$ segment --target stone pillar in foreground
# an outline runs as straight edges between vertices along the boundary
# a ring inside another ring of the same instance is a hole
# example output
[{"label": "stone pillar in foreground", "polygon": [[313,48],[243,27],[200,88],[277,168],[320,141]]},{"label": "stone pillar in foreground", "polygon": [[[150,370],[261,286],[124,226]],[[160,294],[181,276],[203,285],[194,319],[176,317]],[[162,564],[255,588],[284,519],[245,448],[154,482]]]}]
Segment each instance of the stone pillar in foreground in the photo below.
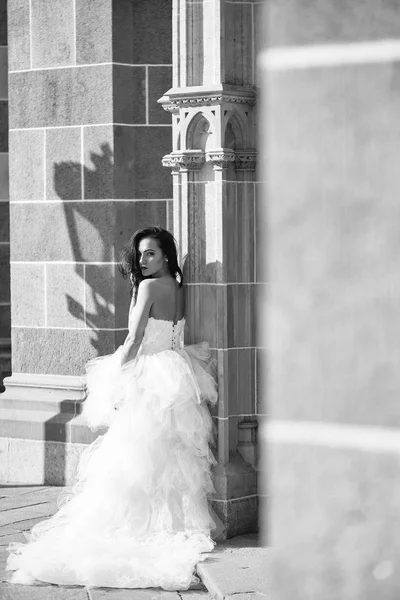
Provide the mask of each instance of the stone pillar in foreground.
[{"label": "stone pillar in foreground", "polygon": [[184,273],[187,285],[187,343],[208,340],[218,361],[219,401],[214,417],[218,432],[217,466],[214,479],[217,492],[213,505],[227,527],[227,536],[257,530],[257,429],[256,362],[258,358],[255,337],[255,299],[258,282],[255,260],[256,227],[255,216],[255,165],[256,161],[254,120],[255,100],[252,30],[255,13],[251,4],[243,2],[173,0],[173,86],[160,101],[173,118],[173,149],[163,158],[163,164],[172,169],[174,184],[174,229],[185,263]]},{"label": "stone pillar in foreground", "polygon": [[266,233],[268,300],[265,306],[268,359],[267,399],[269,418],[265,432],[267,444],[267,488],[270,499],[267,540],[271,546],[272,569],[271,596],[277,600],[305,600],[314,599],[368,600],[397,598],[400,587],[400,443],[400,343],[400,206],[399,199],[400,105],[399,101],[400,45],[398,39],[400,16],[397,3],[354,1],[318,0],[313,2],[269,0],[265,16],[268,47],[259,60],[263,75],[262,114],[262,167],[266,174],[261,225]]},{"label": "stone pillar in foreground", "polygon": [[8,59],[7,30],[7,4],[5,0],[0,0],[0,394],[4,389],[2,379],[10,373],[11,367],[10,353],[11,347],[10,286],[10,257],[9,234],[9,193],[8,170],[8,69],[7,65]]},{"label": "stone pillar in foreground", "polygon": [[89,358],[114,351],[127,333],[128,287],[115,268],[118,250],[137,228],[150,224],[172,227],[172,188],[169,174],[161,167],[161,158],[171,148],[171,120],[156,101],[171,84],[171,4],[167,1],[99,0],[89,3],[85,0],[9,0],[9,67],[12,344],[12,377],[5,380],[6,390],[0,399],[1,446],[0,479],[8,481],[56,484],[68,483],[80,452],[94,437],[81,423],[79,415],[84,393],[84,364]]}]

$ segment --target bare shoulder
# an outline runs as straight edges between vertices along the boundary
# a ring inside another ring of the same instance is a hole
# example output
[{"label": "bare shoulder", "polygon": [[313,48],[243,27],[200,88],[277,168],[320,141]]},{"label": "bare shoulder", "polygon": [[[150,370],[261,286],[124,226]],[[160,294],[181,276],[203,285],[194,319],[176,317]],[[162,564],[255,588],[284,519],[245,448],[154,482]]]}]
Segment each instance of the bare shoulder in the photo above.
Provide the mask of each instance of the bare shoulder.
[{"label": "bare shoulder", "polygon": [[138,287],[138,291],[143,295],[153,295],[156,291],[158,286],[157,285],[157,281],[156,279],[148,278],[150,279],[145,279],[140,282]]}]

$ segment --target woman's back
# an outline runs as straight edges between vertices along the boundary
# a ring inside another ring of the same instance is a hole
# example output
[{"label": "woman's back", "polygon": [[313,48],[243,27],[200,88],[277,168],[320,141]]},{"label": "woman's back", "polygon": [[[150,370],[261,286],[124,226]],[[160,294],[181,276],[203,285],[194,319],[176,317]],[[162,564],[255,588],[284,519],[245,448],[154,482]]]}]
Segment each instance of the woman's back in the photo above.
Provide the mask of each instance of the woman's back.
[{"label": "woman's back", "polygon": [[184,317],[184,291],[183,286],[180,287],[178,282],[169,276],[154,279],[153,294],[153,302],[150,311],[149,316],[156,319],[172,321],[176,323]]}]

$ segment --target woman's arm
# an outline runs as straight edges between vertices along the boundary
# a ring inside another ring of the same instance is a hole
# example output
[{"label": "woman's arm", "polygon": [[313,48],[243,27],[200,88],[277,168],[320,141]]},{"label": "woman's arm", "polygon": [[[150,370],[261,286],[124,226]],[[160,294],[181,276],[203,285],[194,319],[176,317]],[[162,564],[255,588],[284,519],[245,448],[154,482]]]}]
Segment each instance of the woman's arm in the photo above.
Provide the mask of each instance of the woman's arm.
[{"label": "woman's arm", "polygon": [[150,310],[153,303],[153,293],[155,280],[148,279],[142,281],[139,285],[136,303],[132,310],[130,321],[130,326],[128,335],[122,348],[121,359],[121,365],[135,358],[139,349],[142,340],[149,316]]}]

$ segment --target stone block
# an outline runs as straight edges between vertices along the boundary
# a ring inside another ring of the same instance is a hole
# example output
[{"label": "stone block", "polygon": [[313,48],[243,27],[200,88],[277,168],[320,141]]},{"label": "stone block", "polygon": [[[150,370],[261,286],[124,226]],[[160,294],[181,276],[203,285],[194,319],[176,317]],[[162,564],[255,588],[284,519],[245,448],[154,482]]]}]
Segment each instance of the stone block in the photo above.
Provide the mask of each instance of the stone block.
[{"label": "stone block", "polygon": [[84,199],[109,199],[114,198],[114,163],[115,159],[114,154],[113,131],[112,125],[107,126],[85,127],[83,131],[84,161]]},{"label": "stone block", "polygon": [[[211,5],[209,2],[204,3],[192,2],[185,2],[186,20],[185,41],[182,39],[174,43],[175,48],[180,46],[180,44],[185,44],[186,62],[185,74],[183,66],[181,64],[178,70],[182,72],[181,79],[181,85],[192,86],[206,86],[210,81],[210,74],[212,83],[214,82],[213,76],[216,70],[214,62],[218,59],[214,50],[215,44],[212,34],[217,36],[220,30],[215,27],[215,20],[214,13],[210,11]],[[207,53],[212,48],[213,52],[211,56]],[[203,69],[206,63],[207,68]]]},{"label": "stone block", "polygon": [[[216,415],[222,419],[227,418],[229,415],[230,395],[229,397],[230,390],[230,386],[236,386],[236,378],[229,368],[230,360],[229,354],[232,352],[233,355],[231,360],[233,361],[237,355],[234,350],[227,351],[226,349],[217,350],[218,370],[218,398],[217,411]],[[227,423],[223,420],[217,422],[218,427],[222,426]],[[228,429],[223,437],[229,438]],[[222,440],[222,437],[219,433],[219,439]]]},{"label": "stone block", "polygon": [[12,2],[8,2],[7,10],[8,14],[8,29],[7,26],[7,19],[0,18],[0,27],[5,27],[8,32],[9,71],[26,69],[30,69],[30,15],[29,0],[15,0]]},{"label": "stone block", "polygon": [[[11,269],[12,283],[11,295],[12,317],[12,323],[14,327],[45,327],[45,295],[44,268],[44,264],[13,264]],[[34,350],[33,356],[36,355]]]},{"label": "stone block", "polygon": [[8,100],[0,100],[0,152],[8,152]]},{"label": "stone block", "polygon": [[[2,458],[0,462],[0,477],[1,481],[25,484],[72,485],[81,453],[88,446],[84,444],[77,444],[31,439],[23,439],[0,437],[0,451]],[[29,598],[40,600],[43,598],[43,587],[39,586],[36,590],[40,593],[36,596],[32,594],[32,590],[26,590],[30,592]],[[35,497],[39,492],[35,491]],[[67,590],[63,589],[62,594]]]},{"label": "stone block", "polygon": [[174,231],[174,213],[173,200],[169,200],[167,203],[167,215],[166,228],[170,231]]},{"label": "stone block", "polygon": [[45,153],[46,159],[46,199],[59,199],[64,200],[81,199],[82,195],[81,132],[81,128],[60,128],[46,130],[46,149]]},{"label": "stone block", "polygon": [[10,305],[0,305],[0,338],[11,338],[11,310]]},{"label": "stone block", "polygon": [[317,598],[337,598],[360,600],[390,599],[395,597],[400,585],[400,575],[396,567],[400,557],[400,542],[396,533],[400,525],[398,509],[400,494],[398,453],[383,452],[373,445],[363,451],[324,447],[313,444],[287,444],[270,443],[268,451],[269,520],[269,545],[275,549],[272,559],[270,575],[275,592],[274,598],[288,600],[294,597],[304,600],[309,598],[308,590],[313,589]]},{"label": "stone block", "polygon": [[147,121],[145,112],[146,102],[145,67],[137,67],[121,65],[113,65],[113,101],[114,111],[113,122],[123,124],[143,124]]},{"label": "stone block", "polygon": [[171,124],[171,115],[163,109],[161,105],[157,102],[165,93],[168,90],[172,87],[172,67],[167,66],[165,67],[148,67],[148,95],[149,117],[149,123],[156,124]]},{"label": "stone block", "polygon": [[92,432],[87,425],[81,414],[77,414],[72,420],[69,425],[70,433],[70,441],[74,443],[83,444],[87,445],[92,443],[98,436],[104,434],[107,430],[107,428],[101,428],[95,432]]},{"label": "stone block", "polygon": [[46,288],[47,326],[54,327],[80,328],[85,326],[85,296],[84,269],[83,265],[79,264],[72,265],[68,264],[45,264],[46,274]]},{"label": "stone block", "polygon": [[0,283],[1,281],[0,290],[0,302],[9,302],[10,298],[10,248],[8,244],[0,244]]},{"label": "stone block", "polygon": [[[113,328],[118,326],[115,323],[115,306],[116,296],[114,291],[116,284],[115,279],[118,275],[115,265],[85,265],[85,314],[87,326],[93,328]],[[125,326],[127,321],[127,312]]]},{"label": "stone block", "polygon": [[299,46],[316,44],[339,43],[345,43],[371,40],[396,39],[400,24],[400,18],[397,2],[382,0],[358,0],[353,2],[330,0],[288,0],[283,3],[279,0],[274,0],[268,3],[265,20],[268,42],[269,46]]},{"label": "stone block", "polygon": [[[400,291],[398,279],[400,226],[398,167],[395,158],[400,146],[400,136],[398,96],[400,69],[398,63],[379,64],[281,74],[268,78],[268,183],[264,186],[268,199],[269,299],[266,313],[269,330],[269,403],[276,416],[283,419],[322,420],[380,425],[395,427],[400,424],[400,411],[398,403],[399,372],[398,367],[399,356],[398,339],[400,334],[397,297]],[[288,95],[296,91],[296,108],[288,102]]]},{"label": "stone block", "polygon": [[268,375],[267,348],[256,348],[256,385],[257,389],[256,408],[256,412],[259,414],[266,414],[267,410],[267,387],[268,381],[267,379]]},{"label": "stone block", "polygon": [[231,500],[211,501],[212,506],[226,528],[226,538],[230,538],[234,536],[257,531],[258,500],[257,495],[236,500]]},{"label": "stone block", "polygon": [[113,50],[115,62],[131,64],[172,64],[172,0],[154,0],[150,2],[132,2],[128,0],[113,0]]},{"label": "stone block", "polygon": [[226,307],[225,290],[223,286],[208,284],[200,285],[194,284],[186,287],[186,317],[188,328],[187,343],[197,343],[203,341],[207,341],[212,348],[225,348],[226,338],[225,328],[226,326]]},{"label": "stone block", "polygon": [[227,282],[253,282],[255,278],[255,222],[254,199],[254,185],[251,181],[238,184],[227,183],[223,201],[223,218],[224,274]]},{"label": "stone block", "polygon": [[256,289],[256,284],[244,284],[240,285],[231,285],[227,286],[227,327],[228,347],[244,347],[255,346],[256,341],[255,330],[255,313],[256,307],[255,303]]},{"label": "stone block", "polygon": [[9,203],[5,201],[0,201],[0,242],[9,242]]},{"label": "stone block", "polygon": [[32,68],[41,68],[73,65],[75,60],[75,30],[74,0],[54,0],[50,3],[45,3],[40,0],[31,0],[30,4],[31,8],[31,34]]},{"label": "stone block", "polygon": [[241,349],[237,350],[237,402],[236,409],[233,405],[231,414],[247,414],[252,415],[255,411],[255,348],[250,349]]},{"label": "stone block", "polygon": [[119,202],[115,203],[115,208],[116,224],[114,232],[115,236],[115,247],[117,255],[119,250],[129,239],[137,229],[152,225],[157,225],[166,228],[166,201],[148,200],[150,201],[135,201]]},{"label": "stone block", "polygon": [[224,48],[225,66],[224,83],[238,85],[253,85],[253,63],[252,46],[253,42],[252,27],[252,7],[250,4],[232,3],[225,2],[224,7],[225,14],[224,23],[225,27],[224,36],[225,47]]},{"label": "stone block", "polygon": [[16,438],[21,438],[51,441],[66,442],[70,440],[70,428],[69,423],[74,417],[74,412],[63,412],[59,413],[48,410],[36,410],[12,409],[0,408],[0,414],[2,421],[2,433],[5,437]]},{"label": "stone block", "polygon": [[[114,260],[114,245],[115,209],[112,203],[103,202],[77,203],[51,203],[11,204],[11,229],[13,237],[13,260],[22,261],[47,261],[108,262]],[[57,232],[57,235],[49,235],[49,232]]]},{"label": "stone block", "polygon": [[[242,418],[235,415],[230,415],[228,421],[228,431],[226,432],[228,436],[228,440],[229,450],[230,454],[237,452],[237,448],[239,440],[239,436],[238,425]],[[234,390],[235,397],[229,397],[229,411],[234,410],[237,405],[237,376],[236,379],[236,387]],[[244,495],[242,490],[239,494],[239,496]],[[231,368],[235,368],[233,363]],[[236,352],[236,360],[237,358],[237,350]]]},{"label": "stone block", "polygon": [[9,157],[8,152],[4,154],[0,154],[0,200],[9,200]]},{"label": "stone block", "polygon": [[255,220],[255,229],[254,233],[255,239],[254,249],[255,271],[255,282],[267,282],[268,274],[268,243],[266,239],[265,220],[262,213],[263,211],[263,184],[258,182],[254,182],[255,194],[254,200],[255,204],[254,208]]},{"label": "stone block", "polygon": [[86,0],[76,0],[76,60],[77,64],[94,64],[106,62],[112,62],[112,13],[109,1],[105,3],[101,0],[91,0],[91,3]]},{"label": "stone block", "polygon": [[44,196],[44,131],[38,130],[31,130],[27,131],[10,131],[10,150],[9,159],[10,163],[9,167],[10,171],[10,198],[12,201],[19,200],[42,200]]},{"label": "stone block", "polygon": [[[153,126],[149,127],[125,127],[115,126],[115,198],[124,198],[155,199],[160,198],[165,199],[172,198],[172,179],[168,170],[162,167],[161,162],[162,157],[170,151],[172,134],[170,128]],[[150,171],[152,176],[147,176]]]},{"label": "stone block", "polygon": [[[257,55],[267,46],[269,30],[267,23],[268,23],[268,6],[267,2],[256,2],[253,6],[254,30],[254,54],[253,58],[255,71],[257,70]],[[257,75],[256,77],[256,83],[257,81]]]},{"label": "stone block", "polygon": [[12,107],[10,122],[10,128],[41,127],[104,123],[111,123],[113,119],[112,92],[112,65],[101,65],[76,68],[70,68],[43,70],[19,73],[11,73],[9,79],[9,100]]},{"label": "stone block", "polygon": [[8,42],[7,33],[7,1],[3,0],[0,3],[0,46],[7,46]]},{"label": "stone block", "polygon": [[[130,202],[111,202],[69,203],[43,203],[11,204],[11,230],[13,234],[13,261],[48,261],[111,262],[115,260],[115,253],[125,244],[136,229],[152,224],[166,225],[166,201]],[[48,236],[49,231],[57,231],[57,236]]]},{"label": "stone block", "polygon": [[13,372],[34,373],[49,373],[65,375],[82,375],[87,361],[99,355],[112,353],[115,349],[114,332],[110,331],[102,331],[70,329],[38,329],[21,328],[12,330],[13,364]]},{"label": "stone block", "polygon": [[187,220],[190,232],[188,236],[192,238],[190,250],[187,254],[184,265],[184,278],[192,283],[219,283],[224,281],[223,272],[223,260],[221,242],[221,203],[218,191],[214,195],[213,182],[196,182],[188,184]]},{"label": "stone block", "polygon": [[[115,299],[115,328],[128,328],[128,317],[131,298],[129,281],[123,278],[116,265],[114,271]],[[116,332],[116,346],[120,345],[124,340],[127,332]]]},{"label": "stone block", "polygon": [[8,99],[8,51],[7,47],[0,47],[0,99]]}]

